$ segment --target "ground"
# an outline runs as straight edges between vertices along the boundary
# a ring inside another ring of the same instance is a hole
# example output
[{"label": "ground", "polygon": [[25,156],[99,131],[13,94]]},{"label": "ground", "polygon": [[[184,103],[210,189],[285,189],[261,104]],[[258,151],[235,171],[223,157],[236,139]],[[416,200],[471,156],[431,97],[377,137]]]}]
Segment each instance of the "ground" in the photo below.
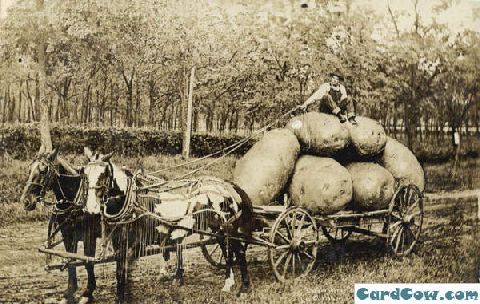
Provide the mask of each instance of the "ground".
[{"label": "ground", "polygon": [[[167,263],[168,274],[161,272],[164,263],[160,255],[142,259],[133,274],[135,303],[227,303],[352,303],[354,283],[413,282],[478,282],[478,262],[476,255],[480,246],[476,240],[479,235],[475,206],[467,202],[462,205],[445,210],[427,211],[422,239],[415,253],[405,258],[394,258],[389,256],[382,242],[373,238],[356,235],[343,246],[333,246],[326,242],[321,246],[319,262],[308,277],[283,284],[276,282],[268,263],[265,249],[257,247],[248,252],[253,288],[249,294],[238,297],[233,293],[224,293],[220,291],[223,285],[223,271],[219,271],[208,264],[197,249],[190,249],[186,255],[186,277],[185,286],[179,287],[171,284],[171,275],[174,264],[174,258]],[[0,303],[54,303],[58,301],[66,285],[67,272],[53,271],[49,273],[43,270],[44,256],[36,250],[43,243],[46,233],[46,223],[41,221],[32,223],[12,224],[0,229],[0,279]],[[114,269],[112,264],[96,266],[98,282],[94,303],[114,303]],[[85,285],[85,271],[79,267],[80,289]],[[237,283],[240,276],[237,270]]]}]

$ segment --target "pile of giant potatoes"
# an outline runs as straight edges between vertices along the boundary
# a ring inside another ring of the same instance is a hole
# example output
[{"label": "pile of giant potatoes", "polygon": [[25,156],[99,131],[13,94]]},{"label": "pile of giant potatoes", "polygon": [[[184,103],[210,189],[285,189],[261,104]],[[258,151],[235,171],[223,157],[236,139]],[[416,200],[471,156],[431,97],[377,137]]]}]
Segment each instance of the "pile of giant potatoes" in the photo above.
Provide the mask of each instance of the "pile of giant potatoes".
[{"label": "pile of giant potatoes", "polygon": [[287,192],[296,206],[303,207],[314,213],[327,215],[335,213],[348,207],[358,211],[383,209],[388,207],[398,185],[416,185],[420,191],[424,191],[424,172],[416,158],[408,148],[386,135],[384,129],[377,121],[364,117],[357,117],[358,126],[341,122],[334,116],[316,112],[309,112],[291,119],[284,128],[269,131],[237,162],[234,173],[234,182],[248,194],[254,205],[269,205],[276,201],[281,194]]}]

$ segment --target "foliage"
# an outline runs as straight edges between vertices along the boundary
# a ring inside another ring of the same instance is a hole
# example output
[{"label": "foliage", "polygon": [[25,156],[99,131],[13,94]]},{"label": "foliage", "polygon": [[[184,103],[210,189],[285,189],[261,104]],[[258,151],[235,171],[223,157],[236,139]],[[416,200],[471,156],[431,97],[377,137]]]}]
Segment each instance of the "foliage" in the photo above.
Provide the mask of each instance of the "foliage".
[{"label": "foliage", "polygon": [[[8,17],[0,23],[0,110],[2,122],[38,122],[40,97],[45,93],[51,121],[66,124],[97,126],[157,127],[166,130],[182,130],[190,69],[196,67],[194,98],[194,130],[219,131],[253,130],[302,102],[325,79],[329,71],[338,70],[346,75],[347,88],[356,101],[359,113],[381,121],[387,129],[404,128],[410,140],[414,139],[418,127],[443,132],[445,124],[454,129],[473,122],[479,131],[478,67],[479,33],[475,31],[454,32],[443,24],[425,22],[417,9],[418,0],[404,11],[390,10],[391,21],[365,6],[350,8],[353,1],[346,1],[348,10],[338,16],[328,10],[327,0],[310,1],[311,7],[304,8],[291,2],[258,3],[254,1],[170,1],[164,0],[116,1],[114,5],[99,0],[85,1],[46,0],[44,11],[37,11],[36,0],[23,0],[10,9]],[[43,44],[46,52],[47,87],[40,86],[39,47]],[[397,24],[409,15],[414,17],[410,28],[402,29]],[[443,2],[431,13],[439,14],[454,3]]]}]

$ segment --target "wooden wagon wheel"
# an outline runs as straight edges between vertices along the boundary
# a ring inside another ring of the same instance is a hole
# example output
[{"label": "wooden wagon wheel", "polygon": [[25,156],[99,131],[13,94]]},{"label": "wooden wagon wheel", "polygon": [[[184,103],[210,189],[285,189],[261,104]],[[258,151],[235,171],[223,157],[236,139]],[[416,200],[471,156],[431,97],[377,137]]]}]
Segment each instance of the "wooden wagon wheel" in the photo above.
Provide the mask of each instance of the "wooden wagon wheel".
[{"label": "wooden wagon wheel", "polygon": [[409,185],[407,186],[401,186],[397,191],[390,206],[388,233],[388,245],[396,256],[406,256],[412,251],[420,236],[424,213],[423,206],[423,199],[421,191],[415,185]]},{"label": "wooden wagon wheel", "polygon": [[[226,269],[226,262],[219,244],[217,243],[213,243],[215,244],[208,244],[210,245],[204,244],[200,245],[200,248],[203,255],[208,262],[213,266],[220,269]],[[204,235],[200,235],[200,239],[204,239],[205,237]]]},{"label": "wooden wagon wheel", "polygon": [[270,242],[277,247],[269,247],[268,251],[270,263],[276,277],[279,281],[283,282],[288,279],[293,278],[302,277],[308,274],[311,270],[316,260],[318,241],[318,230],[315,219],[306,211],[300,208],[294,207],[281,213],[275,222],[270,233]]},{"label": "wooden wagon wheel", "polygon": [[334,243],[338,242],[345,241],[351,236],[352,232],[350,229],[346,228],[342,228],[328,227],[322,226],[322,231],[325,236],[330,242]]}]

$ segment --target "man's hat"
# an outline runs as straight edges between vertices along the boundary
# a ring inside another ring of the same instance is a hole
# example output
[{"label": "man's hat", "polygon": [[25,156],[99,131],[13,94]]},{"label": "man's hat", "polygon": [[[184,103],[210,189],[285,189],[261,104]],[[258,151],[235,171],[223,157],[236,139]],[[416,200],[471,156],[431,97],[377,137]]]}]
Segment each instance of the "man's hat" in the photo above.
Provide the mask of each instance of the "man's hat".
[{"label": "man's hat", "polygon": [[339,80],[343,81],[344,79],[344,77],[340,72],[336,71],[334,72],[330,72],[329,75],[330,77],[334,77],[335,76],[339,78]]}]

